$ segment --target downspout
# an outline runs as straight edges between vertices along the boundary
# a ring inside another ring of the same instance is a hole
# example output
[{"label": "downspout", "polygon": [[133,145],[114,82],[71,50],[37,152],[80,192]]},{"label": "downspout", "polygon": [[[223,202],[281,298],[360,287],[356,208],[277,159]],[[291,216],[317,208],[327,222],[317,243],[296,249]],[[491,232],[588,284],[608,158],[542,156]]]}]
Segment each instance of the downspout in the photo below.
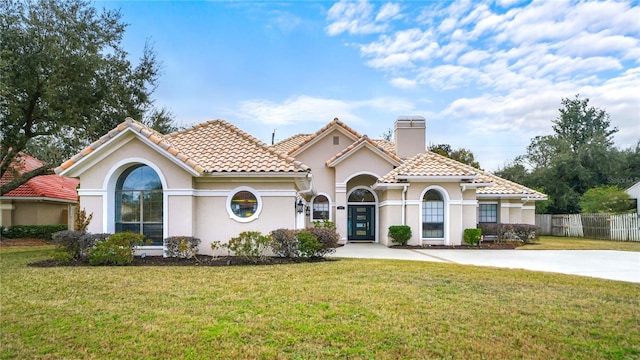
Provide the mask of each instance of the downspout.
[{"label": "downspout", "polygon": [[406,194],[408,187],[408,185],[404,185],[402,193],[402,202],[401,206],[402,210],[401,213],[402,225],[406,225],[406,214],[405,216],[406,208]]}]

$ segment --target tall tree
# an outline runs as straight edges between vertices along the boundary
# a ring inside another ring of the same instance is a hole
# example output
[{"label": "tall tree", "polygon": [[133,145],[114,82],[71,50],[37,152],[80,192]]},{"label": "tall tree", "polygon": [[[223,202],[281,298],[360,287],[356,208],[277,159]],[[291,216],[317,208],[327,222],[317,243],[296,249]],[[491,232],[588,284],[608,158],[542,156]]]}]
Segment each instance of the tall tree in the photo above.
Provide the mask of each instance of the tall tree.
[{"label": "tall tree", "polygon": [[464,148],[461,148],[454,150],[452,148],[449,144],[432,144],[428,146],[428,150],[468,165],[480,169],[480,165],[475,159],[475,157],[472,151]]},{"label": "tall tree", "polygon": [[55,145],[54,151],[41,152],[45,166],[20,175],[14,173],[14,180],[0,186],[0,195],[10,191],[33,177],[51,172],[56,163],[73,154],[100,135],[105,133],[129,116],[151,125],[165,126],[164,131],[173,129],[171,112],[155,109],[151,96],[157,85],[160,67],[153,49],[147,44],[137,66],[132,66],[121,44],[126,26],[122,21],[119,11],[97,10],[86,0],[7,0],[0,3],[0,177],[12,169],[12,165],[17,163],[22,152]]}]

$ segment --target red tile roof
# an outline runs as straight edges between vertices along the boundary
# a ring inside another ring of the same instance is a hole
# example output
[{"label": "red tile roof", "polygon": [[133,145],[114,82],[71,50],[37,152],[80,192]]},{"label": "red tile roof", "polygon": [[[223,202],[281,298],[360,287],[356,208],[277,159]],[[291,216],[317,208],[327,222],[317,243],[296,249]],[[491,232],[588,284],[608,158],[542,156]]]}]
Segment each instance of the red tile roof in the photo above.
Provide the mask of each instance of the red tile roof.
[{"label": "red tile roof", "polygon": [[[31,179],[17,188],[1,196],[6,197],[35,198],[44,198],[77,201],[78,197],[76,189],[79,183],[78,179],[65,177],[57,175],[43,175]],[[35,158],[22,153],[18,165],[14,167],[20,174],[33,170],[42,166],[42,162]],[[9,182],[13,179],[13,175],[8,172],[0,180],[0,184],[5,184]]]}]

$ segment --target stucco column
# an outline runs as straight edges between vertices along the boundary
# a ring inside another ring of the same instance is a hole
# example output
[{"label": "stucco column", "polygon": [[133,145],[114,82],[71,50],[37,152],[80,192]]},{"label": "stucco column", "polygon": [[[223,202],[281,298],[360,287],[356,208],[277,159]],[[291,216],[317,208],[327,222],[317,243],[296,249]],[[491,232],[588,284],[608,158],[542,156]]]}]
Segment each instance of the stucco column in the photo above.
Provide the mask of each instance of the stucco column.
[{"label": "stucco column", "polygon": [[335,217],[334,222],[336,226],[337,230],[341,237],[341,242],[346,243],[347,239],[348,229],[347,197],[346,184],[342,183],[336,183],[335,187],[336,191],[335,196]]}]

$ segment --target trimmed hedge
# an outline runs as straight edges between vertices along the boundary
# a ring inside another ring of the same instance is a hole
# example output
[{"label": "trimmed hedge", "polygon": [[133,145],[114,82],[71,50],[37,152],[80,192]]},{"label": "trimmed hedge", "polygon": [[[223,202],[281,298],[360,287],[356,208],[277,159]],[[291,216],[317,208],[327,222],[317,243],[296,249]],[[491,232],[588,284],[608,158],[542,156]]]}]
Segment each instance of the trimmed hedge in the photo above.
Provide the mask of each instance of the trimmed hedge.
[{"label": "trimmed hedge", "polygon": [[5,228],[0,229],[2,238],[16,239],[25,238],[34,238],[38,239],[51,240],[53,233],[61,231],[67,230],[67,224],[59,224],[57,225],[15,225]]},{"label": "trimmed hedge", "polygon": [[515,241],[520,241],[526,244],[527,243],[535,242],[539,239],[540,233],[538,226],[529,224],[515,224],[489,223],[491,224],[483,223],[478,225],[484,235],[492,235],[496,236],[496,242]]},{"label": "trimmed hedge", "polygon": [[463,238],[464,242],[465,243],[471,245],[478,245],[481,239],[482,234],[482,230],[477,228],[469,228],[464,230]]},{"label": "trimmed hedge", "polygon": [[412,232],[410,226],[404,225],[393,225],[388,227],[388,235],[395,243],[399,243],[401,245],[405,245],[412,236]]}]

